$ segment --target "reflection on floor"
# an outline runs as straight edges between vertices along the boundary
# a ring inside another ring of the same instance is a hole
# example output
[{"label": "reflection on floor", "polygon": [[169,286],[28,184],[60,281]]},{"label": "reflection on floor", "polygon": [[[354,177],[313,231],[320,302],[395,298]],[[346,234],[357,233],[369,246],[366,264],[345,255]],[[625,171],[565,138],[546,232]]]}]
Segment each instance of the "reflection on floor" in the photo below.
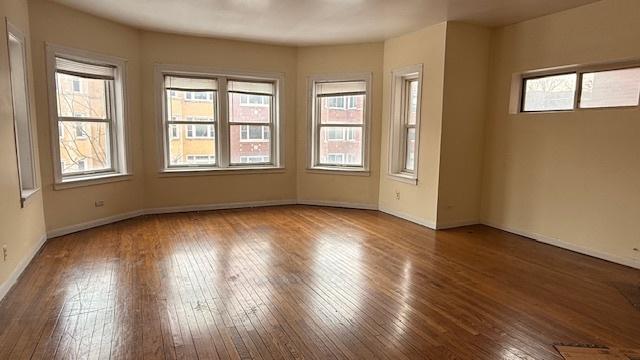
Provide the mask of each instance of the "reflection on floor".
[{"label": "reflection on floor", "polygon": [[0,305],[0,359],[30,358],[136,358],[289,359],[293,358],[410,359],[487,359],[508,358],[561,359],[553,343],[593,343],[626,348],[640,348],[640,314],[617,288],[640,284],[640,271],[549,246],[481,225],[436,232],[380,212],[303,206],[279,207],[146,216],[50,240]]}]

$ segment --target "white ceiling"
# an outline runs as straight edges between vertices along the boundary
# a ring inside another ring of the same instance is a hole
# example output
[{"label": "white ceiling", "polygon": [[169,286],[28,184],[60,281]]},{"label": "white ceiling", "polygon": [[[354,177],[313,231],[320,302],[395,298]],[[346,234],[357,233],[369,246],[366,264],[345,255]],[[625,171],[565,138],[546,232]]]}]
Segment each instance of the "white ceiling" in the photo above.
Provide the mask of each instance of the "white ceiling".
[{"label": "white ceiling", "polygon": [[594,2],[597,0],[51,0],[76,9],[143,29],[183,34],[237,39],[296,45],[333,44],[378,41],[447,20],[464,21],[489,26],[496,26],[509,24]]}]

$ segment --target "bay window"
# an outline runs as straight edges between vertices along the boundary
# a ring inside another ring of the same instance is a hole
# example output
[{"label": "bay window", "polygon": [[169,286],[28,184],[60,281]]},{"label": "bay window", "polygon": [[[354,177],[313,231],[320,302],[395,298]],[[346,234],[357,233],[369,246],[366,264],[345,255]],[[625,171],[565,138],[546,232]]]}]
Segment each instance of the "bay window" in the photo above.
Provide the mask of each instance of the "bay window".
[{"label": "bay window", "polygon": [[222,74],[215,72],[197,72],[185,71],[178,66],[158,65],[156,69],[158,78],[163,85],[162,95],[163,161],[161,172],[216,170],[238,170],[250,168],[278,168],[282,167],[279,130],[279,94],[283,81],[280,75],[266,75]]},{"label": "bay window", "polygon": [[368,152],[369,116],[370,106],[369,102],[370,74],[360,74],[331,77],[316,77],[311,79],[310,86],[311,97],[309,101],[310,113],[310,168],[318,170],[368,172]]}]

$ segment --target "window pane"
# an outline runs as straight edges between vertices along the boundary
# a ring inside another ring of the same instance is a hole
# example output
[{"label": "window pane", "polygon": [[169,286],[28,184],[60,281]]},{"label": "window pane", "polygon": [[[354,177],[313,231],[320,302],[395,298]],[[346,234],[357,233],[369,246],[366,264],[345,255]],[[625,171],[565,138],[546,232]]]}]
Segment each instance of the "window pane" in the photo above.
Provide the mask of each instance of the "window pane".
[{"label": "window pane", "polygon": [[362,166],[362,127],[321,127],[320,131],[319,152],[319,161],[321,164],[350,166]]},{"label": "window pane", "polygon": [[36,187],[34,168],[34,161],[32,152],[31,131],[31,127],[29,113],[27,78],[25,64],[25,50],[23,42],[9,33],[9,53],[12,101],[13,105],[13,112],[16,129],[16,144],[19,163],[21,191],[33,189]]},{"label": "window pane", "polygon": [[262,162],[271,162],[270,156],[271,150],[271,139],[269,126],[247,125],[230,125],[230,163],[234,164],[245,163],[249,163],[246,157],[252,157],[260,156],[267,160]]},{"label": "window pane", "polygon": [[[216,146],[215,145],[215,126],[202,124],[171,124],[169,127],[169,166],[200,165],[215,165]],[[207,158],[202,157],[207,155]]]},{"label": "window pane", "polygon": [[364,113],[365,95],[350,95],[348,96],[336,96],[320,97],[320,122],[323,124],[363,124],[364,118]]},{"label": "window pane", "polygon": [[56,84],[58,115],[64,117],[91,118],[106,119],[108,106],[106,92],[107,85],[110,80],[85,78],[61,73],[56,73]]},{"label": "window pane", "polygon": [[582,79],[582,88],[580,104],[580,108],[614,107],[619,106],[637,106],[640,98],[640,68],[631,68],[626,69],[588,73],[584,73]]},{"label": "window pane", "polygon": [[415,171],[415,148],[416,128],[407,128],[406,139],[406,146],[405,169],[409,171]]},{"label": "window pane", "polygon": [[198,92],[179,90],[167,90],[167,105],[168,119],[175,121],[215,121],[215,117],[216,91],[196,91]]},{"label": "window pane", "polygon": [[417,112],[418,92],[418,80],[413,80],[409,82],[408,91],[408,100],[407,119],[407,123],[411,125],[415,125],[416,123]]},{"label": "window pane", "polygon": [[236,122],[263,123],[269,123],[271,115],[271,96],[265,95],[234,93],[229,93],[229,122]]},{"label": "window pane", "polygon": [[71,174],[84,171],[97,171],[111,169],[110,134],[110,128],[108,123],[102,122],[88,122],[62,121],[58,123],[63,130],[59,139],[60,153],[60,158],[62,165],[62,175]]},{"label": "window pane", "polygon": [[540,111],[571,110],[574,106],[575,94],[577,75],[575,73],[571,74],[555,75],[525,80],[524,88],[523,111]]}]

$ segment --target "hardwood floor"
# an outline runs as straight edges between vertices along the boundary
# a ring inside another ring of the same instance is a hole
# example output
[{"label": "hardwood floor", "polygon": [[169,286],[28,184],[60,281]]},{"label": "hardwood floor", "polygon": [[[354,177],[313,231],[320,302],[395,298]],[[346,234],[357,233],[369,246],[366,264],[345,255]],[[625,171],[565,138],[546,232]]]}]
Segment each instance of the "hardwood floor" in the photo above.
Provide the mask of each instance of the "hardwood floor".
[{"label": "hardwood floor", "polygon": [[640,287],[640,271],[555,248],[484,226],[475,226],[436,232],[379,212],[303,206],[278,207],[146,216],[49,240],[0,305],[0,359],[44,358],[201,359],[374,359],[560,359],[553,347],[554,342],[597,344],[626,348],[640,347],[640,310],[633,307],[619,289]]}]

